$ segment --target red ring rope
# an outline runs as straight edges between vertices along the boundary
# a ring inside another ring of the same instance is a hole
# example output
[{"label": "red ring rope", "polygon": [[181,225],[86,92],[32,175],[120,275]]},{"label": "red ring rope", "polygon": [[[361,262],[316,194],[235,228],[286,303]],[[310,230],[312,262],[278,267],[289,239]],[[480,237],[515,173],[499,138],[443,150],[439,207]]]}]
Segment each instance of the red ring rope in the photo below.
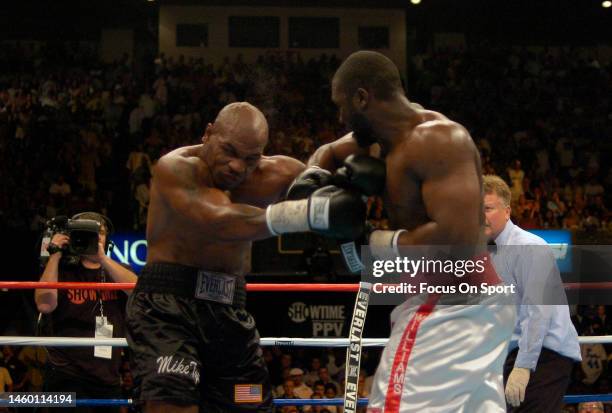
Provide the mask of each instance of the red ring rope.
[{"label": "red ring rope", "polygon": [[[0,281],[0,289],[86,289],[109,290],[125,290],[134,288],[135,283],[105,283],[83,282],[32,282]],[[250,283],[246,285],[247,291],[270,291],[287,292],[291,291],[310,292],[357,292],[359,289],[359,284],[328,284],[294,283]],[[565,283],[564,285],[566,290],[608,289],[612,289],[612,282],[589,282],[587,283]]]},{"label": "red ring rope", "polygon": [[[105,283],[83,282],[22,282],[8,281],[4,282],[0,281],[0,289],[86,289],[109,290],[124,290],[134,288],[135,283]],[[306,291],[319,292],[323,291],[336,292],[357,292],[359,288],[359,284],[292,284],[270,283],[260,283],[252,284],[247,284],[247,291]]]}]

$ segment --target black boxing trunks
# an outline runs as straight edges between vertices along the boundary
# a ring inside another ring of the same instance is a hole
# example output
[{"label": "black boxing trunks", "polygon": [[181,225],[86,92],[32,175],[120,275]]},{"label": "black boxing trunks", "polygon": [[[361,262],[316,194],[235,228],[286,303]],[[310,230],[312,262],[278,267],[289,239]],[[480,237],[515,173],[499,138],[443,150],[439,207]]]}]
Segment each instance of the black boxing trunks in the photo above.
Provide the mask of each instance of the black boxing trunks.
[{"label": "black boxing trunks", "polygon": [[212,272],[176,264],[154,263],[144,266],[135,288],[128,301],[126,328],[135,387],[135,397],[139,402],[154,401],[180,405],[199,405],[204,412],[270,412],[272,399],[267,368],[259,344],[259,335],[253,318],[245,309],[246,294],[244,277]]}]

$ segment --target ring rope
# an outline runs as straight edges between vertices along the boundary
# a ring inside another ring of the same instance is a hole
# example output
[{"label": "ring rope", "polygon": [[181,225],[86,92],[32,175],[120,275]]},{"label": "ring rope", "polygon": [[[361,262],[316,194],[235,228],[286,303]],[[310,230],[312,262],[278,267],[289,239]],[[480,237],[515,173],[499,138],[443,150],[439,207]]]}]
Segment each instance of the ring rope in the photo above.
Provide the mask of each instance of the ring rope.
[{"label": "ring rope", "polygon": [[[107,283],[85,282],[32,282],[0,281],[0,289],[85,289],[108,290],[122,290],[133,289],[136,283]],[[310,292],[357,292],[359,289],[359,284],[325,284],[303,283],[249,283],[245,286],[247,291],[268,291],[272,292],[276,291],[283,292],[293,291]]]},{"label": "ring rope", "polygon": [[[96,338],[62,337],[9,336],[0,336],[0,345],[31,346],[83,347],[84,346],[102,346],[125,347],[129,346],[125,338]],[[260,345],[266,347],[274,346],[317,347],[349,347],[351,342],[349,338],[301,338],[279,337],[265,337],[260,339]],[[578,338],[580,344],[608,344],[612,343],[612,335],[604,336],[582,336]],[[362,347],[384,347],[387,343],[389,338],[362,338]]]},{"label": "ring rope", "polygon": [[[62,346],[67,347],[103,345],[121,347],[127,347],[127,341],[123,338],[109,338],[101,339],[89,338],[55,337],[0,336],[0,345]],[[125,290],[134,288],[135,283],[103,283],[81,282],[30,282],[0,281],[0,289],[5,291],[11,289],[86,289],[109,290]],[[251,283],[246,285],[247,291],[274,291],[331,292],[359,292],[359,284],[307,284]],[[269,337],[260,339],[260,346],[292,346],[315,347],[348,347],[351,339],[343,338],[322,339],[318,338],[297,338]],[[336,405],[340,406],[344,404],[344,398],[334,399],[274,399],[274,404],[278,406],[295,405]],[[80,399],[75,402],[79,406],[128,406],[134,403],[131,399]],[[563,398],[565,403],[576,403],[592,401],[612,401],[612,394],[603,394],[599,395],[567,395]],[[612,289],[612,282],[590,282],[588,283],[563,283],[566,290],[586,289]],[[612,343],[612,336],[595,336],[579,337],[579,343],[583,344],[606,343]],[[362,347],[380,347],[386,345],[388,339],[384,338],[362,339]],[[361,406],[367,404],[368,398],[359,398],[357,404]]]},{"label": "ring rope", "polygon": [[[0,281],[0,289],[78,289],[115,290],[126,290],[135,288],[135,283],[105,283],[83,282],[46,282],[30,281],[26,282],[14,281]],[[348,284],[280,283],[248,283],[246,286],[246,291],[272,292],[276,291],[281,292],[289,292],[293,291],[306,292],[358,292],[359,288],[359,284]],[[612,289],[612,282],[592,282],[576,283],[563,283],[566,290]]]}]

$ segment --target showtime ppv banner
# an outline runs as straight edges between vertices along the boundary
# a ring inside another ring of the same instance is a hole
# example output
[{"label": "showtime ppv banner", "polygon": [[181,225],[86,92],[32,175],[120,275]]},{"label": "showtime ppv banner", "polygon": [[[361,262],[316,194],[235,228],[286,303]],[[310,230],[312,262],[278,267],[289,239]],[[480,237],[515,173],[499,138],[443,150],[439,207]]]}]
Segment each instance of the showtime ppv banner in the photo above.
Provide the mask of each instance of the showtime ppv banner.
[{"label": "showtime ppv banner", "polygon": [[355,293],[281,293],[258,292],[248,294],[247,307],[254,317],[261,334],[285,337],[309,337],[332,338],[346,337],[349,331],[353,305],[355,300]]}]

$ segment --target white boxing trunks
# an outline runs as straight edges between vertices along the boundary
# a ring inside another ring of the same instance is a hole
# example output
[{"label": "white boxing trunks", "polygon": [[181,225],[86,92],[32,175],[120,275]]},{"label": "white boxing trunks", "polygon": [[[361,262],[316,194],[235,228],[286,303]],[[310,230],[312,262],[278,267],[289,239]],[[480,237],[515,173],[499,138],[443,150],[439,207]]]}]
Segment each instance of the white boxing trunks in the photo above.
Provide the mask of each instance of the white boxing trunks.
[{"label": "white boxing trunks", "polygon": [[395,308],[391,315],[392,329],[390,339],[384,350],[373,381],[367,413],[407,413],[416,412],[439,413],[443,412],[464,413],[494,413],[506,411],[503,384],[503,366],[507,353],[508,344],[515,325],[516,310],[514,305],[508,305],[507,297],[502,295],[490,295],[475,305],[446,305],[444,297],[430,295],[424,304],[415,305],[418,297],[409,300]]}]

